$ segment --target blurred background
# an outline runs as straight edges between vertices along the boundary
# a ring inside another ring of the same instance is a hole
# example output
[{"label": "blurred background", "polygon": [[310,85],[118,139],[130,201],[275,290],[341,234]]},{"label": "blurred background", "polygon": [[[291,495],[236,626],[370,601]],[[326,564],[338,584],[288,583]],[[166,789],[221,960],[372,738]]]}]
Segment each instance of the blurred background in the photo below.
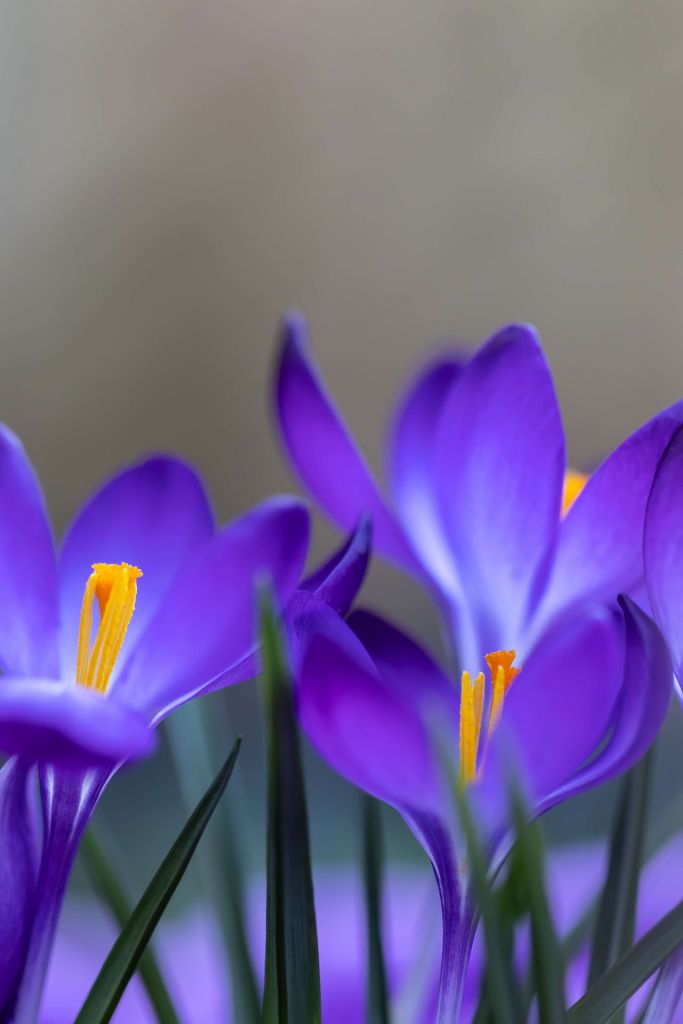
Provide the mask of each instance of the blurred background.
[{"label": "blurred background", "polygon": [[[195,461],[206,477],[220,517],[226,520],[272,492],[293,487],[269,423],[267,394],[274,333],[282,310],[299,305],[310,318],[317,355],[330,387],[374,465],[381,466],[385,417],[397,390],[426,347],[444,337],[478,341],[509,319],[532,320],[541,330],[556,377],[574,464],[591,463],[656,410],[683,394],[683,126],[683,6],[666,0],[568,3],[437,0],[234,2],[223,0],[55,0],[46,6],[1,0],[0,177],[0,416],[21,435],[41,475],[59,529],[99,479],[147,450],[171,449]],[[145,882],[183,817],[169,759],[163,750],[153,762],[122,775],[101,811],[129,851],[133,876]],[[227,744],[239,729],[247,739],[238,777],[255,842],[252,865],[262,857],[263,806],[258,692],[248,685],[215,701],[216,743]],[[310,756],[311,818],[316,855],[325,860],[355,858],[357,797]],[[380,566],[365,594],[433,644],[436,624],[421,593]],[[611,794],[602,792],[572,805],[549,822],[555,838],[604,827]],[[674,716],[659,766],[659,815],[671,816],[682,728]],[[419,856],[400,822],[388,814],[389,852],[398,859]],[[315,551],[322,555],[335,535],[319,524]]]}]

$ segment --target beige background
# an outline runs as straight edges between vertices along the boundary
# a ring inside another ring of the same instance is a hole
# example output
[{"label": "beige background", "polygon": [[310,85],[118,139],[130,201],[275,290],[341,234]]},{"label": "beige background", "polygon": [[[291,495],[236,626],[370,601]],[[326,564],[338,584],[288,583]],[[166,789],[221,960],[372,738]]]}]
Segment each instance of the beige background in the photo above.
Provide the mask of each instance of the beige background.
[{"label": "beige background", "polygon": [[288,484],[265,414],[267,373],[277,316],[290,303],[306,309],[328,381],[372,459],[379,463],[384,416],[394,391],[426,345],[445,335],[478,340],[509,318],[530,319],[540,327],[556,374],[575,462],[590,460],[683,390],[683,135],[683,7],[677,3],[426,0],[295,0],[288,2],[209,0],[2,0],[0,120],[3,160],[0,199],[0,415],[21,434],[41,472],[59,525],[94,483],[118,464],[154,447],[177,449],[201,464],[223,517]]},{"label": "beige background", "polygon": [[[426,345],[447,336],[479,340],[508,319],[525,318],[539,324],[554,368],[576,464],[592,460],[661,406],[683,394],[683,6],[679,0],[278,0],[0,0],[0,415],[22,435],[38,467],[60,527],[91,486],[121,463],[155,447],[178,450],[201,465],[224,518],[288,484],[266,416],[266,380],[277,318],[289,304],[306,309],[327,379],[372,460],[379,465],[384,417],[391,397]],[[105,805],[145,881],[180,821],[169,762],[158,758],[118,781]],[[309,777],[314,845],[327,856],[354,853],[357,796],[318,767]],[[258,691],[242,686],[225,698],[247,740],[238,773],[248,791],[251,827],[260,837],[263,820]],[[388,585],[382,569],[369,590],[414,629],[436,631],[426,606],[405,583]],[[560,817],[557,835],[604,827],[610,793],[582,800],[578,816]],[[662,762],[663,791],[668,794],[680,760],[679,733]],[[393,843],[406,842],[407,833],[394,822]]]}]

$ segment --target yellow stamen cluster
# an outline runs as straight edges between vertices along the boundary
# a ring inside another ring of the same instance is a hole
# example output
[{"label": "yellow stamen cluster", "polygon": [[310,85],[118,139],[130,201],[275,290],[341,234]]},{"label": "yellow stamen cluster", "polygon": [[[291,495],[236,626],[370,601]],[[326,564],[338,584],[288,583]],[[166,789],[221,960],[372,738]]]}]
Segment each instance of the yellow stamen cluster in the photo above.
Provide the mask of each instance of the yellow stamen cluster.
[{"label": "yellow stamen cluster", "polygon": [[583,490],[590,477],[586,474],[582,473],[572,469],[568,469],[565,473],[562,498],[561,517],[564,517]]},{"label": "yellow stamen cluster", "polygon": [[[125,563],[117,564],[96,563],[92,567],[93,571],[87,581],[82,606],[79,629],[76,675],[76,681],[79,685],[105,693],[134,611],[137,591],[137,581],[143,573],[134,566]],[[100,620],[92,650],[90,645],[92,628],[93,608],[95,596],[98,602]]]},{"label": "yellow stamen cluster", "polygon": [[[477,762],[482,730],[485,678],[483,672],[478,673],[473,682],[469,671],[462,672],[460,704],[460,777],[462,785],[466,786],[475,781],[477,773]],[[485,656],[491,679],[491,701],[485,735],[489,736],[495,728],[501,716],[505,697],[514,679],[521,670],[513,665],[516,655],[513,650],[493,652]]]}]

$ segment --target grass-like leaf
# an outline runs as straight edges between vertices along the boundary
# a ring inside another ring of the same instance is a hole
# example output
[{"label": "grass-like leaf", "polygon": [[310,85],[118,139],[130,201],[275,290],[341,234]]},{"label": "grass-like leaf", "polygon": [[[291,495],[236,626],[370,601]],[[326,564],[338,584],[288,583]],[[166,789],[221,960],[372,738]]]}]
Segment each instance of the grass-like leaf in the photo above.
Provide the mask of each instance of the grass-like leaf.
[{"label": "grass-like leaf", "polygon": [[368,949],[368,1001],[366,1017],[367,1024],[389,1024],[390,1019],[387,981],[382,938],[382,893],[381,889],[382,849],[381,823],[379,806],[373,798],[366,796],[363,800],[363,863]]},{"label": "grass-like leaf", "polygon": [[305,793],[297,724],[294,714],[291,689],[280,632],[269,593],[262,589],[260,596],[267,758],[268,810],[266,948],[264,1004],[263,1017],[265,1024],[321,1024],[321,1003],[318,950]]},{"label": "grass-like leaf", "polygon": [[228,783],[239,751],[241,740],[237,739],[223,767],[186,823],[134,910],[125,927],[114,944],[74,1024],[106,1024],[111,1018],[130,979],[136,968],[153,932],[185,872],[200,839]]},{"label": "grass-like leaf", "polygon": [[468,862],[473,891],[481,914],[486,952],[486,995],[487,1005],[485,1013],[490,1014],[497,1024],[519,1024],[523,1020],[521,997],[514,975],[514,970],[509,945],[505,938],[507,930],[501,918],[499,904],[495,897],[488,875],[488,866],[464,789],[457,780],[452,784],[460,820],[467,844]]},{"label": "grass-like leaf", "polygon": [[567,1015],[567,1024],[601,1024],[608,1021],[664,962],[673,953],[683,946],[683,901],[681,901],[592,985],[584,995],[572,1006]]},{"label": "grass-like leaf", "polygon": [[514,788],[512,795],[512,807],[517,839],[514,855],[522,878],[531,923],[532,945],[532,962],[541,1024],[564,1024],[565,1018],[563,972],[563,960],[547,899],[544,881],[544,856],[542,836],[538,822],[530,822],[520,792]]},{"label": "grass-like leaf", "polygon": [[[231,994],[234,1020],[247,1024],[259,1024],[261,1017],[260,996],[248,944],[244,913],[245,902],[242,863],[236,841],[236,835],[243,836],[236,827],[231,800],[235,795],[235,786],[240,780],[236,776],[229,794],[216,810],[212,827],[198,851],[194,866],[198,867],[205,896],[216,910],[230,962]],[[183,801],[188,811],[197,801],[215,773],[212,763],[209,731],[205,726],[202,701],[192,701],[178,713],[168,717],[167,724],[170,746]]]},{"label": "grass-like leaf", "polygon": [[652,754],[648,754],[628,772],[623,781],[621,795],[609,845],[608,871],[600,900],[592,947],[588,982],[589,988],[633,943],[639,879],[643,855]]},{"label": "grass-like leaf", "polygon": [[[131,907],[123,886],[92,824],[85,834],[80,847],[80,857],[93,887],[110,911],[120,931],[124,928],[131,915]],[[148,947],[141,956],[138,967],[138,971],[159,1024],[180,1024],[180,1020],[176,1012],[151,947]]]}]

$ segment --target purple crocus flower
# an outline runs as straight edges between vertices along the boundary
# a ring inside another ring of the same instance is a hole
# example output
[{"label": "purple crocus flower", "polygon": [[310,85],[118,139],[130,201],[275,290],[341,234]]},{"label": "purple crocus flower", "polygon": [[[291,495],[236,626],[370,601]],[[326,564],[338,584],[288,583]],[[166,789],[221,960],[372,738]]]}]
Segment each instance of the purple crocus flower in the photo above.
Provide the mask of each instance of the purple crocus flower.
[{"label": "purple crocus flower", "polygon": [[[259,577],[269,577],[279,603],[285,610],[299,582],[308,547],[309,517],[303,504],[286,496],[269,499],[226,527],[217,528],[202,483],[192,468],[173,457],[154,457],[118,473],[76,515],[56,557],[46,510],[37,478],[17,438],[5,427],[0,428],[0,560],[5,568],[0,584],[0,667],[0,748],[18,759],[5,772],[6,821],[17,820],[22,773],[31,762],[40,763],[44,826],[41,866],[36,891],[27,895],[30,885],[4,889],[4,923],[34,909],[15,1015],[18,1024],[27,1024],[36,1019],[42,984],[63,892],[79,839],[107,782],[122,763],[148,754],[153,746],[153,728],[177,705],[208,690],[250,677],[256,663],[254,584]],[[341,611],[348,606],[367,562],[367,527],[362,526],[314,582],[313,589]],[[16,984],[17,956],[5,961],[0,996],[6,1002]],[[22,928],[17,930],[16,949],[23,950]]]},{"label": "purple crocus flower", "polygon": [[443,942],[438,1021],[456,1020],[477,916],[469,888],[463,845],[454,816],[451,790],[443,769],[445,759],[452,759],[451,773],[468,786],[494,871],[510,848],[506,772],[513,757],[526,787],[531,811],[535,815],[626,770],[644,754],[662,725],[671,696],[671,664],[664,642],[652,621],[625,597],[619,613],[597,606],[546,631],[530,654],[519,677],[496,710],[496,691],[485,713],[482,688],[464,679],[460,697],[442,668],[411,638],[370,612],[354,611],[346,622],[311,595],[309,616],[317,618],[317,632],[306,641],[298,673],[298,706],[301,723],[318,751],[337,771],[358,786],[397,808],[432,860],[442,904]]},{"label": "purple crocus flower", "polygon": [[382,492],[327,392],[311,359],[305,322],[296,312],[284,321],[274,401],[283,444],[299,477],[333,521],[347,529],[364,510],[372,516],[375,551],[422,581],[436,594],[462,669],[479,672],[485,652],[514,649],[523,663],[536,640],[552,622],[592,602],[613,602],[619,592],[632,593],[642,581],[642,535],[645,510],[657,462],[683,417],[681,401],[655,416],[608,456],[588,479],[567,470],[562,422],[552,380],[535,328],[519,323],[501,329],[469,359],[450,351],[427,365],[409,384],[392,417],[388,441],[389,493]]},{"label": "purple crocus flower", "polygon": [[507,850],[503,765],[514,755],[525,778],[535,814],[626,769],[647,749],[663,720],[671,688],[668,656],[654,625],[628,601],[616,612],[617,595],[641,590],[643,575],[642,539],[645,510],[657,462],[683,417],[683,402],[659,414],[613,452],[588,480],[567,472],[562,426],[552,380],[534,328],[516,324],[499,331],[468,362],[452,353],[431,364],[409,387],[393,418],[389,446],[393,503],[382,493],[328,396],[310,359],[304,321],[295,314],[285,323],[276,384],[276,407],[285,446],[301,478],[329,514],[343,526],[364,510],[372,515],[376,550],[421,580],[435,596],[445,624],[448,652],[463,670],[459,697],[451,684],[456,671],[444,672],[409,638],[368,612],[352,616],[348,626],[320,607],[318,636],[308,645],[300,672],[299,704],[302,722],[319,751],[347,778],[397,807],[431,856],[441,895],[445,922],[440,1015],[444,1021],[456,1016],[472,932],[472,916],[449,794],[441,772],[443,755],[454,756],[454,770],[471,788],[495,865]]}]

